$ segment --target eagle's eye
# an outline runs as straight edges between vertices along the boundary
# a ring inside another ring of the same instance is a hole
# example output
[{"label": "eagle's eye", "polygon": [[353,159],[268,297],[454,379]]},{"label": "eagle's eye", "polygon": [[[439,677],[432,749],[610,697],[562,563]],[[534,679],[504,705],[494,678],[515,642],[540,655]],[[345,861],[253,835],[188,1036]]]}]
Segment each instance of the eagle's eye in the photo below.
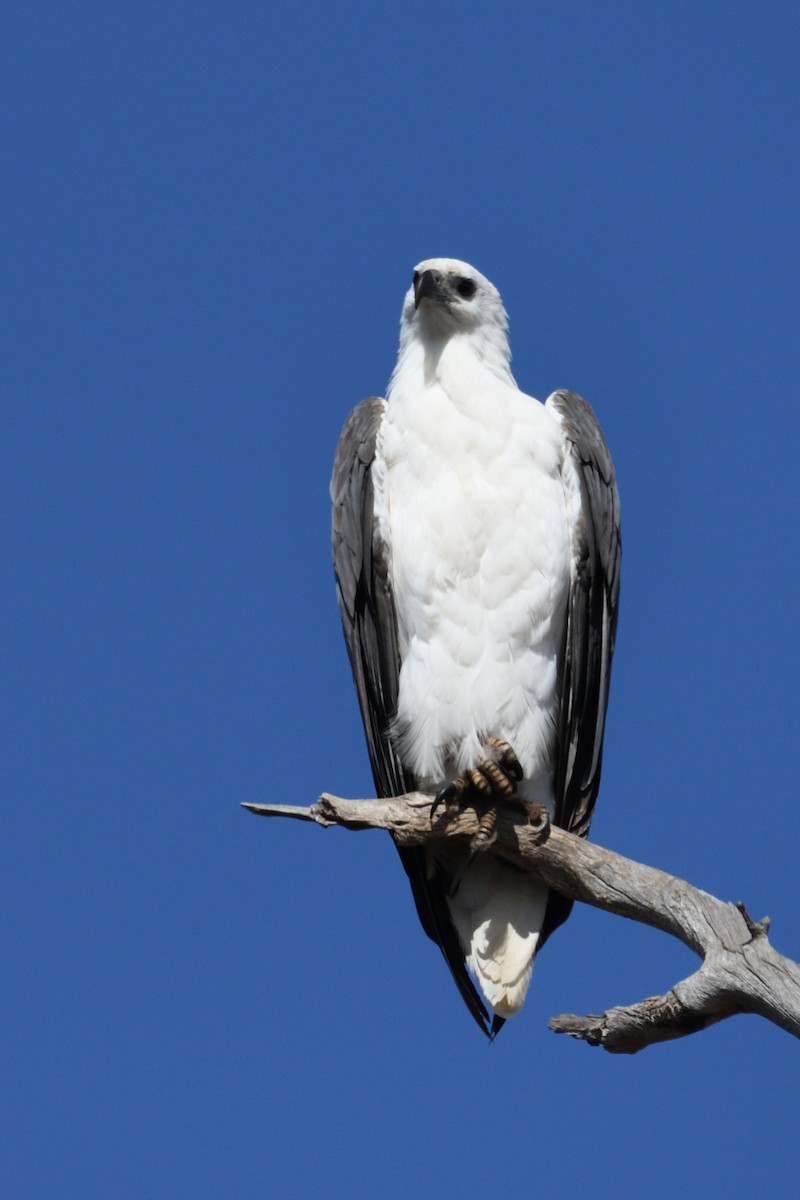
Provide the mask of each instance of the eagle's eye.
[{"label": "eagle's eye", "polygon": [[412,286],[416,286],[418,282],[419,278],[419,272],[414,270],[412,280]]},{"label": "eagle's eye", "polygon": [[456,284],[456,290],[461,297],[467,299],[471,298],[477,290],[476,285],[471,279],[461,277]]}]

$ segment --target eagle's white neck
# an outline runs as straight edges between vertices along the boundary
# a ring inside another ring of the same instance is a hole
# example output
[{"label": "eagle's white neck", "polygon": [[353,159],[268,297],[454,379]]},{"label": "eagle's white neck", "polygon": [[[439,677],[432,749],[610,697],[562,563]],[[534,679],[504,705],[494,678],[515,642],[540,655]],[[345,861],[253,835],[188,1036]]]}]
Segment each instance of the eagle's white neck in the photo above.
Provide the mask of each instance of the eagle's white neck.
[{"label": "eagle's white neck", "polygon": [[388,387],[386,399],[391,404],[392,392],[413,380],[416,386],[438,384],[451,396],[463,390],[466,380],[480,386],[481,375],[489,383],[500,383],[517,388],[510,369],[510,350],[505,328],[493,323],[487,323],[467,329],[454,331],[437,329],[432,322],[410,321],[402,321],[398,360]]}]

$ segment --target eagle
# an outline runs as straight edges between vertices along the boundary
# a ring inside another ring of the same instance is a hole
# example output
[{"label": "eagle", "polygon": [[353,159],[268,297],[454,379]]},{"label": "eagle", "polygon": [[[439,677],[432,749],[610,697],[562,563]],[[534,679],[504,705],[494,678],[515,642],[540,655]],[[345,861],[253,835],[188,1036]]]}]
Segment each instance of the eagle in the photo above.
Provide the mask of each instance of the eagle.
[{"label": "eagle", "polygon": [[578,394],[559,389],[543,403],[520,391],[511,373],[507,315],[497,289],[471,265],[455,259],[437,258],[419,262],[403,304],[398,358],[384,398],[366,398],[349,415],[338,445],[331,484],[333,556],[339,606],[377,793],[383,797],[422,789],[448,805],[473,805],[482,818],[472,845],[451,838],[399,850],[424,931],[440,948],[468,1010],[490,1039],[523,1005],[536,952],[570,913],[571,902],[491,852],[497,806],[542,804],[556,825],[584,837],[588,832],[598,791],[619,592],[620,544],[619,502],[611,456],[591,406]]}]

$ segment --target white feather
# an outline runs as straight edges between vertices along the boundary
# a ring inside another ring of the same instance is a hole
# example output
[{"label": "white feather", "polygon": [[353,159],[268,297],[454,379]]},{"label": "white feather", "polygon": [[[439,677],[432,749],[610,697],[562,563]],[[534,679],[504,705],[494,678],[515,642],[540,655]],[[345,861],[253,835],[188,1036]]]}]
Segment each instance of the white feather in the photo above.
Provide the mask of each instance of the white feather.
[{"label": "white feather", "polygon": [[[391,552],[391,574],[398,619],[402,663],[395,730],[405,759],[424,787],[436,788],[483,756],[486,738],[497,736],[511,743],[524,769],[520,795],[553,807],[555,742],[559,693],[557,662],[563,634],[570,577],[570,531],[561,471],[565,443],[559,422],[547,408],[518,389],[511,374],[505,312],[495,288],[469,265],[452,260],[430,260],[417,268],[460,274],[476,282],[478,292],[465,304],[414,306],[413,288],[404,305],[398,362],[390,383],[373,473],[378,524]],[[486,853],[470,865],[458,864],[458,884],[448,904],[469,964],[494,1012],[512,1016],[524,1001],[548,893]]]}]

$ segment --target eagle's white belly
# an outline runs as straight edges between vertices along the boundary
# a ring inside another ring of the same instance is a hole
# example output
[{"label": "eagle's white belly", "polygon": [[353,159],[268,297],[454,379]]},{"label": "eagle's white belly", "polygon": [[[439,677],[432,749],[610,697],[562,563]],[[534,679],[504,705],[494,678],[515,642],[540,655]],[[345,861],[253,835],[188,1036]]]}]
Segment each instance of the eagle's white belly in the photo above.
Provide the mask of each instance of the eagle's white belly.
[{"label": "eagle's white belly", "polygon": [[402,664],[395,727],[405,760],[422,784],[434,784],[476,762],[489,735],[505,739],[513,746],[524,770],[523,795],[551,804],[558,701],[557,663],[563,637],[570,571],[570,540],[561,474],[563,436],[556,420],[539,402],[497,382],[483,386],[461,395],[457,406],[440,384],[394,393],[383,422],[375,470],[376,514],[391,552],[391,576],[398,620]]}]

